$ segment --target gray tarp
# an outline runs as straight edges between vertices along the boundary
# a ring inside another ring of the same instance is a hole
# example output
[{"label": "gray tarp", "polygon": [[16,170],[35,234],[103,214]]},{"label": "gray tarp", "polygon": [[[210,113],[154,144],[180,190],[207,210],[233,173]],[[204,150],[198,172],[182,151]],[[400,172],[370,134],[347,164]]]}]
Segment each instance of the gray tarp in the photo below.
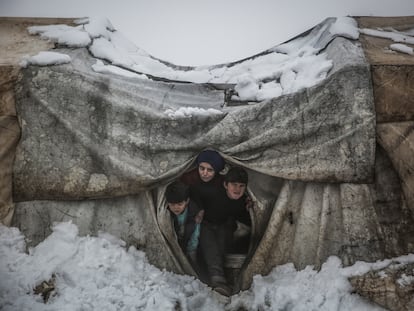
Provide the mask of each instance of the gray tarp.
[{"label": "gray tarp", "polygon": [[[372,180],[375,144],[375,120],[368,66],[364,61],[362,50],[350,41],[338,38],[327,48],[335,66],[324,83],[291,95],[250,105],[223,108],[223,91],[214,90],[206,86],[160,82],[130,80],[86,72],[82,66],[92,62],[84,50],[76,50],[72,58],[83,61],[80,66],[76,61],[70,65],[47,67],[31,67],[25,70],[18,93],[18,108],[22,126],[22,140],[17,153],[14,183],[16,200],[53,199],[72,199],[114,196],[135,193],[177,176],[194,156],[206,147],[211,147],[223,153],[230,160],[258,172],[282,178],[307,181],[342,182],[364,182]],[[222,114],[196,115],[189,117],[172,118],[165,112],[168,108],[175,110],[184,106],[221,109]]]},{"label": "gray tarp", "polygon": [[[85,49],[62,50],[72,56],[72,64],[47,67],[29,67],[23,71],[17,92],[17,106],[22,128],[22,138],[17,150],[14,172],[14,200],[22,202],[17,204],[16,223],[38,242],[41,238],[38,227],[43,227],[43,235],[52,221],[72,220],[79,225],[81,234],[95,233],[100,230],[110,231],[146,251],[152,263],[183,273],[194,273],[176,243],[163,197],[165,185],[189,168],[198,152],[208,147],[220,151],[229,163],[247,167],[250,177],[249,190],[256,203],[252,213],[254,226],[251,251],[242,273],[241,288],[248,287],[255,273],[267,273],[274,266],[290,261],[301,267],[308,264],[318,265],[330,255],[338,255],[348,264],[360,259],[367,260],[399,253],[406,250],[396,236],[397,229],[379,221],[375,210],[374,189],[366,184],[374,181],[375,143],[375,121],[369,67],[359,46],[354,42],[336,37],[325,49],[334,67],[323,83],[297,93],[258,103],[234,107],[223,107],[225,93],[211,86],[146,80],[137,80],[95,73],[89,69],[94,62]],[[218,109],[222,114],[197,115],[172,119],[165,111],[186,106]],[[392,232],[385,239],[382,232]]]}]

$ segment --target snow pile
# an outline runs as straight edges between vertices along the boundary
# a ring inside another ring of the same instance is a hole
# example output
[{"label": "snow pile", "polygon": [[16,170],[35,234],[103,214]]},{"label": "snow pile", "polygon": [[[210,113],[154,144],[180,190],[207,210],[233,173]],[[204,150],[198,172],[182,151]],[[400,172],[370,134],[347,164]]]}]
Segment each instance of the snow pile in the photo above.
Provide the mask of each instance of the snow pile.
[{"label": "snow pile", "polygon": [[[354,266],[343,268],[339,259],[335,257],[329,258],[319,273],[310,266],[301,271],[296,271],[291,263],[277,267],[267,276],[255,276],[251,289],[234,296],[227,300],[193,277],[183,276],[160,270],[148,263],[144,253],[132,246],[126,251],[124,242],[107,233],[102,233],[97,237],[79,237],[77,227],[71,223],[59,223],[54,226],[52,234],[36,247],[29,250],[29,254],[25,253],[24,236],[15,228],[10,228],[0,225],[0,310],[171,310],[237,310],[241,308],[248,310],[330,310],[383,310],[354,294],[347,277],[365,273],[372,269],[379,269],[391,264],[391,259],[373,263],[358,262]],[[41,296],[33,294],[33,289],[42,282],[50,279],[55,276],[55,288],[46,304]],[[414,255],[399,257],[399,262],[414,263]],[[401,282],[412,281],[404,278]]]},{"label": "snow pile", "polygon": [[72,59],[68,55],[56,52],[50,51],[42,51],[35,55],[22,60],[20,64],[20,66],[25,67],[29,65],[29,64],[34,65],[42,66],[51,65],[57,65],[61,64],[70,63]]},{"label": "snow pile", "polygon": [[[27,254],[24,253],[23,236],[14,228],[0,227],[0,255],[2,259],[0,266],[0,310],[7,310],[174,310],[177,306],[183,310],[208,309],[217,310],[221,307],[207,286],[189,276],[181,276],[157,269],[148,263],[143,252],[137,250],[133,247],[125,250],[123,242],[107,234],[96,237],[79,237],[77,227],[70,223],[58,223],[53,229],[53,234]],[[56,278],[56,295],[52,294],[47,304],[43,303],[42,297],[33,294],[32,289],[43,281],[50,279],[54,274]]]},{"label": "snow pile", "polygon": [[[325,79],[332,66],[332,61],[328,59],[326,53],[320,53],[320,49],[325,47],[316,47],[318,37],[322,34],[300,37],[287,44],[283,44],[243,61],[213,66],[185,67],[179,67],[157,59],[135,46],[114,29],[110,22],[104,18],[88,18],[76,21],[77,26],[58,25],[29,27],[29,33],[37,34],[62,46],[73,47],[87,47],[93,56],[108,63],[96,65],[92,68],[101,73],[114,73],[131,77],[131,72],[178,81],[199,83],[234,84],[237,94],[233,95],[233,100],[254,101],[260,101],[297,91],[314,85]],[[324,30],[331,39],[337,36],[342,36],[352,39],[357,39],[359,35],[355,20],[349,17],[341,17],[328,24]],[[125,69],[125,71],[114,70],[113,65]],[[112,67],[105,69],[106,65]]]},{"label": "snow pile", "polygon": [[90,36],[79,27],[74,27],[66,25],[49,25],[45,26],[33,26],[28,28],[29,33],[33,35],[38,33],[43,39],[47,39],[53,42],[57,43],[61,45],[65,45],[73,47],[84,47],[88,46],[91,42]]},{"label": "snow pile", "polygon": [[353,19],[349,17],[339,17],[336,22],[330,28],[330,32],[334,35],[346,37],[355,40],[359,38],[359,31],[358,29],[356,20]]},{"label": "snow pile", "polygon": [[[352,290],[351,286],[342,270],[341,260],[336,257],[330,257],[322,267],[321,271],[317,272],[310,266],[301,271],[296,271],[292,263],[277,267],[267,276],[263,277],[258,275],[254,277],[254,282],[250,291],[243,292],[237,299],[233,299],[230,308],[236,310],[241,307],[243,307],[248,310],[293,310],[302,311],[315,310],[322,311],[345,310],[384,310],[362,299],[357,295],[350,294]],[[366,264],[369,271],[369,264]]]}]

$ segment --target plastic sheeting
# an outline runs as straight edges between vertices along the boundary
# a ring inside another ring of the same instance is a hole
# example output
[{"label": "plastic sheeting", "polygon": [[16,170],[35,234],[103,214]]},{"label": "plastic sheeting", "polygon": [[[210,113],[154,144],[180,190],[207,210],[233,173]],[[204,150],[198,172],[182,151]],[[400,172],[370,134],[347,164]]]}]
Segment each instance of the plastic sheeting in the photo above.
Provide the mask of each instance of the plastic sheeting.
[{"label": "plastic sheeting", "polygon": [[[309,264],[318,265],[331,255],[338,255],[347,265],[359,260],[373,260],[410,250],[409,229],[403,219],[411,219],[403,203],[399,204],[400,212],[392,222],[388,222],[376,199],[378,189],[373,187],[376,158],[375,115],[369,69],[359,44],[346,39],[325,37],[323,32],[317,32],[322,37],[314,39],[333,61],[333,67],[327,78],[320,84],[293,94],[262,102],[230,107],[224,106],[224,92],[214,86],[132,79],[94,73],[89,67],[95,62],[84,49],[64,50],[74,61],[67,65],[44,67],[30,67],[23,70],[16,93],[18,113],[22,128],[22,137],[17,150],[13,174],[14,198],[17,203],[16,223],[38,241],[48,232],[38,232],[33,222],[48,224],[55,220],[71,220],[79,225],[85,234],[104,229],[121,237],[131,244],[136,244],[146,251],[152,263],[182,273],[195,274],[178,245],[164,201],[164,186],[190,168],[196,155],[205,148],[217,149],[230,165],[241,165],[249,171],[249,191],[254,200],[252,243],[238,283],[239,288],[248,288],[254,274],[266,274],[276,265],[293,261],[298,268]],[[170,114],[182,107],[197,107],[201,109],[215,109],[216,113],[196,113],[190,116]],[[128,210],[129,226],[124,226],[123,209]],[[101,202],[105,209],[95,205],[89,209],[91,202]],[[401,195],[400,189],[392,189],[393,195]],[[119,214],[106,207],[112,204]],[[394,207],[387,203],[385,210],[389,211]],[[130,212],[135,203],[137,213]]]}]

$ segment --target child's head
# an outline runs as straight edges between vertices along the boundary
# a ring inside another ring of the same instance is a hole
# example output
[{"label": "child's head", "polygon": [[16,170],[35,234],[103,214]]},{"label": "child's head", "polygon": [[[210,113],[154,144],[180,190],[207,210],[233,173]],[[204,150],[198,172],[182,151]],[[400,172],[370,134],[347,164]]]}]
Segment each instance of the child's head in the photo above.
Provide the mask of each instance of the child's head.
[{"label": "child's head", "polygon": [[224,177],[224,185],[228,197],[235,200],[240,199],[245,193],[248,181],[248,175],[245,169],[238,167],[232,167]]},{"label": "child's head", "polygon": [[198,165],[198,169],[199,175],[202,181],[207,182],[211,181],[214,177],[217,174],[223,169],[225,164],[224,160],[218,152],[211,150],[203,150],[198,156],[196,161]]},{"label": "child's head", "polygon": [[184,211],[187,206],[189,202],[189,187],[180,181],[176,181],[167,186],[165,193],[166,200],[168,204],[170,211],[176,215],[180,215]]}]

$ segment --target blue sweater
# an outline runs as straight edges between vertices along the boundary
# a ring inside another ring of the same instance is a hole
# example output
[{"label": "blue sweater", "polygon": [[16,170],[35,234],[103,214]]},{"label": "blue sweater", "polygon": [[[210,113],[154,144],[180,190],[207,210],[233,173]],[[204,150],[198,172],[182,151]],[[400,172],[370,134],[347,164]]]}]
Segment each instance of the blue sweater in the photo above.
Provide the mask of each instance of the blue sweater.
[{"label": "blue sweater", "polygon": [[190,200],[189,204],[182,214],[178,215],[174,215],[174,228],[177,235],[180,246],[186,254],[196,251],[199,243],[200,225],[195,222],[195,216],[199,213],[200,209],[194,201]]}]

